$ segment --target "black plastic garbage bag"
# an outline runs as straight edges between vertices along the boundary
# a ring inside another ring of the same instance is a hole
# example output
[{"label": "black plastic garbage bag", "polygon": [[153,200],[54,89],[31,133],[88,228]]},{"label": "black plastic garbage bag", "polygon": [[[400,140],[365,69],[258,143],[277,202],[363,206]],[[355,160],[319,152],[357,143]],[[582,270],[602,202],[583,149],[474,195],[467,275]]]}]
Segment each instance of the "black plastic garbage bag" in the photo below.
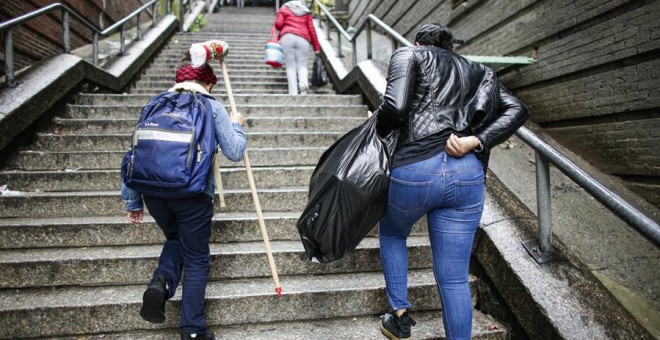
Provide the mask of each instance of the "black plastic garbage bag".
[{"label": "black plastic garbage bag", "polygon": [[327,77],[324,65],[319,55],[317,53],[313,64],[312,77],[312,85],[318,87],[323,86],[327,84]]},{"label": "black plastic garbage bag", "polygon": [[398,130],[383,138],[376,133],[376,115],[343,136],[330,147],[321,157],[310,180],[308,203],[297,223],[297,227],[308,258],[314,262],[326,263],[340,259],[355,249],[361,241],[377,223],[384,214],[387,203],[389,185],[391,160],[398,136]]}]

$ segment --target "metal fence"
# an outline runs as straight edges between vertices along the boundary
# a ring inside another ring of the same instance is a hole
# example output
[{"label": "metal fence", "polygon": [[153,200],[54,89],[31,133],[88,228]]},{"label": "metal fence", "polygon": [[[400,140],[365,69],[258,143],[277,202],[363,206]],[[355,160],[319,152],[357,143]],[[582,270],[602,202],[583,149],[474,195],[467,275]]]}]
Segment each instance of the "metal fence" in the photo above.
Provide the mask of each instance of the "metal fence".
[{"label": "metal fence", "polygon": [[[138,41],[142,39],[141,17],[143,12],[147,12],[151,17],[151,27],[155,26],[158,20],[156,7],[159,1],[167,1],[167,15],[172,12],[172,0],[151,0],[124,18],[104,30],[100,30],[95,26],[65,5],[61,3],[55,3],[4,22],[0,24],[0,32],[3,32],[4,37],[5,71],[5,86],[14,87],[16,84],[14,70],[14,56],[12,30],[15,26],[20,25],[30,20],[58,10],[62,13],[62,24],[63,53],[71,53],[69,22],[72,16],[92,32],[92,55],[94,65],[98,65],[99,61],[99,37],[106,37],[118,31],[120,32],[120,54],[125,54],[126,50],[126,43],[125,34],[129,21],[136,18],[136,32]],[[191,1],[185,0],[180,7],[182,11]],[[148,9],[151,9],[150,14]]]}]

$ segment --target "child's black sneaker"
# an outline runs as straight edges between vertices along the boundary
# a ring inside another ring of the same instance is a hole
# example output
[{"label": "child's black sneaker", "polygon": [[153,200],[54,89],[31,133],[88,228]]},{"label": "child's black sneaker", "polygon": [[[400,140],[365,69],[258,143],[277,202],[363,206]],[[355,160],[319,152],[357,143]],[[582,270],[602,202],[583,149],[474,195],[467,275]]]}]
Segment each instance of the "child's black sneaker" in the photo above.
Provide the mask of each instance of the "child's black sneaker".
[{"label": "child's black sneaker", "polygon": [[410,316],[408,311],[405,311],[401,316],[397,316],[393,313],[388,313],[384,314],[381,318],[380,328],[383,335],[390,339],[395,340],[402,340],[411,339],[411,326],[414,326],[416,323]]},{"label": "child's black sneaker", "polygon": [[189,333],[181,332],[181,340],[215,340],[215,337],[213,332],[209,330],[208,330],[204,333]]},{"label": "child's black sneaker", "polygon": [[143,295],[143,304],[140,311],[140,316],[146,321],[154,323],[164,323],[165,319],[165,313],[164,309],[168,294],[167,276],[160,274],[155,274]]}]

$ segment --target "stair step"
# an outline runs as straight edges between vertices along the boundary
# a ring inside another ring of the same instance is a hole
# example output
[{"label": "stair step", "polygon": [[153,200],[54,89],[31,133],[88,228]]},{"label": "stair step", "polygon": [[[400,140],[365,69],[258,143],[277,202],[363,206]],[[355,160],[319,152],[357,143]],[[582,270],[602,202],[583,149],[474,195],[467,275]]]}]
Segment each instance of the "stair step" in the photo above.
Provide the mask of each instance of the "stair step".
[{"label": "stair step", "polygon": [[[139,228],[128,222],[124,216],[100,216],[37,218],[13,218],[0,220],[0,249],[53,248],[146,245],[162,245],[164,239],[161,231],[152,218],[147,214]],[[212,224],[211,242],[246,242],[263,240],[256,213],[252,212],[237,212],[215,213]],[[270,240],[299,240],[300,236],[295,226],[302,212],[264,212],[263,217]],[[427,235],[426,221],[423,219],[414,225],[410,235]],[[378,237],[378,228],[374,227],[368,236]]]},{"label": "stair step", "polygon": [[[272,279],[268,278],[226,280],[209,282],[206,289],[206,317],[208,326],[288,321],[309,320],[335,317],[341,315],[346,317],[378,314],[388,310],[384,289],[383,274],[379,272],[365,273],[289,276],[280,277],[283,295],[280,301],[274,293]],[[0,338],[36,337],[130,331],[134,330],[178,327],[178,314],[181,294],[180,290],[166,305],[166,322],[159,326],[146,323],[138,315],[145,284],[99,287],[76,287],[9,290],[0,291]],[[437,310],[440,304],[432,270],[412,270],[409,274],[409,297],[416,311]]]},{"label": "stair step", "polygon": [[[240,55],[236,54],[232,51],[231,56],[226,58],[225,62],[229,70],[230,65],[255,63],[253,64],[264,64],[264,46],[263,44],[257,49],[248,49],[242,50]],[[154,59],[153,64],[172,64],[180,62],[182,56],[175,53],[171,54],[159,55]],[[217,61],[211,61],[210,64],[212,67],[218,65]],[[313,60],[314,56],[310,53],[307,58]],[[185,52],[185,48],[181,50]]]},{"label": "stair step", "polygon": [[[78,191],[99,191],[120,190],[120,169],[111,170],[48,171],[0,171],[0,183],[7,183],[9,190],[28,192],[55,192]],[[271,188],[297,186],[307,186],[314,170],[314,166],[303,166],[299,167],[255,167],[251,169],[255,183],[258,188]],[[245,168],[221,168],[221,175],[224,189],[234,189],[249,188]]]},{"label": "stair step", "polygon": [[[263,62],[265,52],[265,45],[264,42],[247,46],[230,46],[230,56],[226,58],[226,62],[243,60],[243,58],[247,58],[255,60],[259,60]],[[180,61],[184,54],[188,49],[190,45],[181,45],[168,50],[164,50],[155,57],[154,61],[160,61],[164,59],[176,62]],[[212,61],[211,66],[217,65],[217,61]]]},{"label": "stair step", "polygon": [[[68,171],[76,169],[81,170],[116,169],[120,167],[125,151],[70,151],[65,152],[49,151],[20,151],[8,160],[7,170],[57,170]],[[327,147],[282,148],[248,148],[249,158],[252,166],[303,166],[316,165],[320,157]],[[237,167],[242,166],[243,162],[232,162],[220,156],[219,167]]]},{"label": "stair step", "polygon": [[[264,43],[268,40],[268,36],[264,39],[250,40],[241,40],[243,37],[235,36],[229,32],[222,32],[215,34],[215,37],[209,39],[218,39],[226,41],[229,45],[230,57],[233,56],[236,49],[250,49],[256,47],[264,48]],[[182,37],[177,35],[173,40],[169,41],[161,51],[161,53],[174,50],[181,50],[188,49],[191,43],[195,43],[205,41],[200,38],[196,38],[188,39],[189,38],[182,39]]]},{"label": "stair step", "polygon": [[[245,89],[246,88],[238,89],[232,89],[233,94],[247,94],[251,95],[260,94],[274,94],[283,95],[288,93],[287,89],[284,86],[280,89],[259,89],[255,88]],[[152,95],[159,93],[168,89],[169,87],[143,87],[139,88],[132,88],[129,93],[136,94],[148,94]],[[217,96],[225,96],[227,92],[223,90],[214,90],[212,95]]]},{"label": "stair step", "polygon": [[[234,79],[239,79],[239,77],[258,76],[270,76],[285,77],[285,68],[274,69],[276,68],[255,68],[249,69],[245,68],[243,69],[233,68],[230,75],[230,81]],[[167,68],[158,68],[154,67],[146,70],[141,74],[140,79],[144,79],[144,77],[161,76],[166,80],[175,81],[175,70]]]},{"label": "stair step", "polygon": [[[0,201],[0,218],[14,218],[26,216],[45,217],[105,216],[121,215],[124,210],[123,204],[118,191],[82,191],[80,192],[64,192],[42,193],[26,192],[15,195],[3,197]],[[307,187],[289,187],[287,188],[257,189],[261,207],[265,211],[302,211],[307,201]],[[215,211],[231,212],[246,211],[254,211],[254,205],[250,189],[225,189],[224,194],[226,201],[226,208],[220,208],[219,200],[215,200]]]},{"label": "stair step", "polygon": [[[6,289],[77,285],[81,286],[147,283],[156,265],[163,245],[137,245],[131,246],[97,247],[69,249],[65,248],[8,250],[0,253],[0,289]],[[358,271],[365,272],[374,272],[381,271],[379,256],[379,243],[377,238],[365,238],[354,252],[340,261],[319,265],[307,260],[302,244],[299,240],[291,241],[270,241],[273,256],[279,275],[338,274]],[[210,243],[211,265],[209,280],[270,277],[270,270],[263,241],[233,243]],[[432,261],[427,237],[411,236],[407,241],[410,269],[429,269]]]},{"label": "stair step", "polygon": [[[269,105],[259,104],[255,105],[243,104],[237,105],[237,110],[249,119],[254,118],[265,118],[272,119],[282,117],[301,117],[332,118],[338,120],[351,117],[366,120],[368,108],[366,105]],[[64,118],[82,119],[85,118],[115,118],[126,119],[131,118],[135,121],[139,115],[144,105],[83,105],[69,104],[66,108]],[[230,111],[229,103],[225,102],[227,111]]]},{"label": "stair step", "polygon": [[[218,339],[266,340],[298,340],[321,339],[379,339],[384,338],[379,329],[380,315],[361,316],[292,322],[279,322],[252,324],[234,325],[210,328]],[[422,340],[434,340],[447,338],[442,323],[442,315],[440,311],[418,312],[413,310],[412,316],[417,323],[412,329],[413,339]],[[508,339],[505,327],[490,316],[475,310],[473,318],[472,340],[504,340]],[[179,330],[161,330],[98,334],[85,337],[76,337],[77,340],[93,340],[101,338],[108,340],[138,339],[147,340],[175,340],[180,339]],[[63,338],[57,338],[51,340],[63,340]]]},{"label": "stair step", "polygon": [[[34,142],[30,147],[32,151],[50,151],[55,152],[78,151],[115,151],[126,150],[130,147],[131,133],[117,134],[86,134],[66,135],[50,133],[38,133],[35,137]],[[281,133],[273,132],[246,132],[248,143],[251,148],[267,148],[275,145],[281,147],[328,147],[343,135],[343,132],[285,132]]]},{"label": "stair step", "polygon": [[[279,74],[271,74],[260,72],[261,74],[231,75],[230,81],[233,85],[234,82],[258,82],[262,81],[269,82],[287,82],[286,74],[283,71]],[[173,74],[171,75],[144,75],[136,82],[136,86],[140,86],[145,85],[149,86],[153,84],[159,85],[164,82],[172,83],[175,79]],[[217,86],[223,86],[224,82],[219,80]]]},{"label": "stair step", "polygon": [[[325,110],[326,115],[318,117],[285,117],[281,118],[259,117],[250,116],[246,117],[246,130],[258,132],[272,132],[276,131],[287,132],[306,132],[330,130],[336,132],[347,132],[361,124],[366,120],[366,113],[360,117],[352,117],[330,116],[333,113],[329,110]],[[112,134],[132,132],[136,123],[136,118],[107,118],[103,119],[95,118],[80,119],[70,118],[54,118],[53,123],[58,131],[62,134],[93,134],[108,133]]]},{"label": "stair step", "polygon": [[[230,81],[234,82],[234,72],[241,71],[245,71],[245,69],[251,69],[255,71],[279,71],[278,76],[286,76],[285,71],[285,67],[275,68],[265,63],[263,53],[260,49],[259,56],[247,56],[230,61],[226,61],[226,65]],[[173,75],[179,64],[179,58],[169,57],[162,57],[154,60],[152,64],[155,67],[169,69],[169,72],[163,75]],[[224,81],[219,63],[211,61],[210,65],[214,70],[219,82]],[[307,60],[307,65],[311,67],[314,61],[314,57],[310,55]]]},{"label": "stair step", "polygon": [[[242,60],[235,61],[230,64],[227,64],[228,73],[231,82],[232,72],[235,71],[243,72],[244,71],[261,71],[270,70],[274,69],[269,65],[265,64],[263,60],[255,60],[249,61],[240,61]],[[174,74],[178,66],[178,62],[154,62],[153,67],[165,69],[169,70],[167,74]],[[216,72],[216,76],[218,77],[218,81],[221,81],[222,77],[217,64],[213,65],[212,66]],[[308,69],[313,65],[313,60],[311,57],[308,61]],[[275,70],[279,70],[281,69],[283,73],[285,68],[279,68]]]},{"label": "stair step", "polygon": [[[231,82],[232,90],[234,89],[238,90],[245,89],[287,89],[287,84],[284,82]],[[148,84],[143,84],[139,82],[133,88],[159,88],[165,90],[173,86],[173,81],[159,81],[157,82],[151,82]]]},{"label": "stair step", "polygon": [[[234,98],[237,108],[241,112],[245,111],[241,109],[246,105],[277,105],[281,106],[306,105],[358,105],[362,107],[363,103],[361,95],[338,95],[334,94],[310,95],[305,96],[301,95],[297,96],[270,94],[248,95],[250,94],[234,94]],[[87,94],[83,93],[76,96],[75,102],[80,105],[145,105],[156,93],[148,95],[136,94]],[[214,94],[217,99],[226,104],[230,103],[227,97]]]},{"label": "stair step", "polygon": [[[226,66],[230,80],[230,81],[234,82],[234,76],[237,76],[246,72],[264,72],[281,76],[285,75],[286,68],[284,67],[275,68],[265,63],[263,52],[259,51],[260,56],[256,57],[251,56],[247,56],[244,58],[237,58],[231,61],[226,61]],[[171,75],[173,80],[176,70],[180,65],[179,58],[171,58],[167,57],[162,59],[156,59],[151,63],[151,67],[158,69],[164,69],[167,71],[162,75]],[[220,64],[212,60],[209,64],[213,69],[217,77],[219,83],[223,81],[223,75]],[[307,60],[307,65],[310,71],[310,78],[311,76],[311,68],[313,65],[314,57],[310,55]]]},{"label": "stair step", "polygon": [[263,33],[247,32],[243,33],[233,32],[224,32],[220,30],[202,32],[191,34],[177,34],[176,38],[177,44],[189,44],[202,42],[208,40],[219,38],[228,42],[230,47],[230,52],[232,44],[239,44],[235,41],[242,41],[246,44],[254,44],[267,41],[269,38],[270,26]]},{"label": "stair step", "polygon": [[[81,217],[29,218],[24,217],[0,219],[0,249],[49,248],[111,246],[158,244],[162,245],[164,238],[162,232],[150,216],[146,215],[142,224],[138,227],[128,222],[119,211],[116,216],[85,216]],[[262,237],[256,214],[252,211],[239,213],[237,212],[215,213],[212,226],[211,242],[261,241]],[[300,237],[295,226],[301,212],[264,212],[263,217],[270,240],[296,240]],[[418,232],[423,234],[423,229]]]}]

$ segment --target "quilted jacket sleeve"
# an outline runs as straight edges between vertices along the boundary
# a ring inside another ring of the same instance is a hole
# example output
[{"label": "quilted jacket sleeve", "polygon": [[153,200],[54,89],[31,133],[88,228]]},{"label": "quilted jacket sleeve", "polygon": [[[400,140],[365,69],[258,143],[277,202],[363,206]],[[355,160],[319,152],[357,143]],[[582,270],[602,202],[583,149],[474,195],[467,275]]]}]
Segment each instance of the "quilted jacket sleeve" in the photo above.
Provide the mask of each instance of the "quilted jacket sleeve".
[{"label": "quilted jacket sleeve", "polygon": [[529,111],[525,104],[510,93],[505,87],[499,84],[499,96],[500,98],[498,111],[495,118],[474,134],[481,142],[484,148],[489,149],[503,142],[514,134],[516,130],[522,126],[529,117]]},{"label": "quilted jacket sleeve", "polygon": [[377,130],[380,136],[384,136],[405,122],[406,116],[411,109],[416,82],[416,69],[414,53],[410,48],[402,48],[394,52],[391,58],[388,71],[386,90],[381,104],[377,111]]}]

